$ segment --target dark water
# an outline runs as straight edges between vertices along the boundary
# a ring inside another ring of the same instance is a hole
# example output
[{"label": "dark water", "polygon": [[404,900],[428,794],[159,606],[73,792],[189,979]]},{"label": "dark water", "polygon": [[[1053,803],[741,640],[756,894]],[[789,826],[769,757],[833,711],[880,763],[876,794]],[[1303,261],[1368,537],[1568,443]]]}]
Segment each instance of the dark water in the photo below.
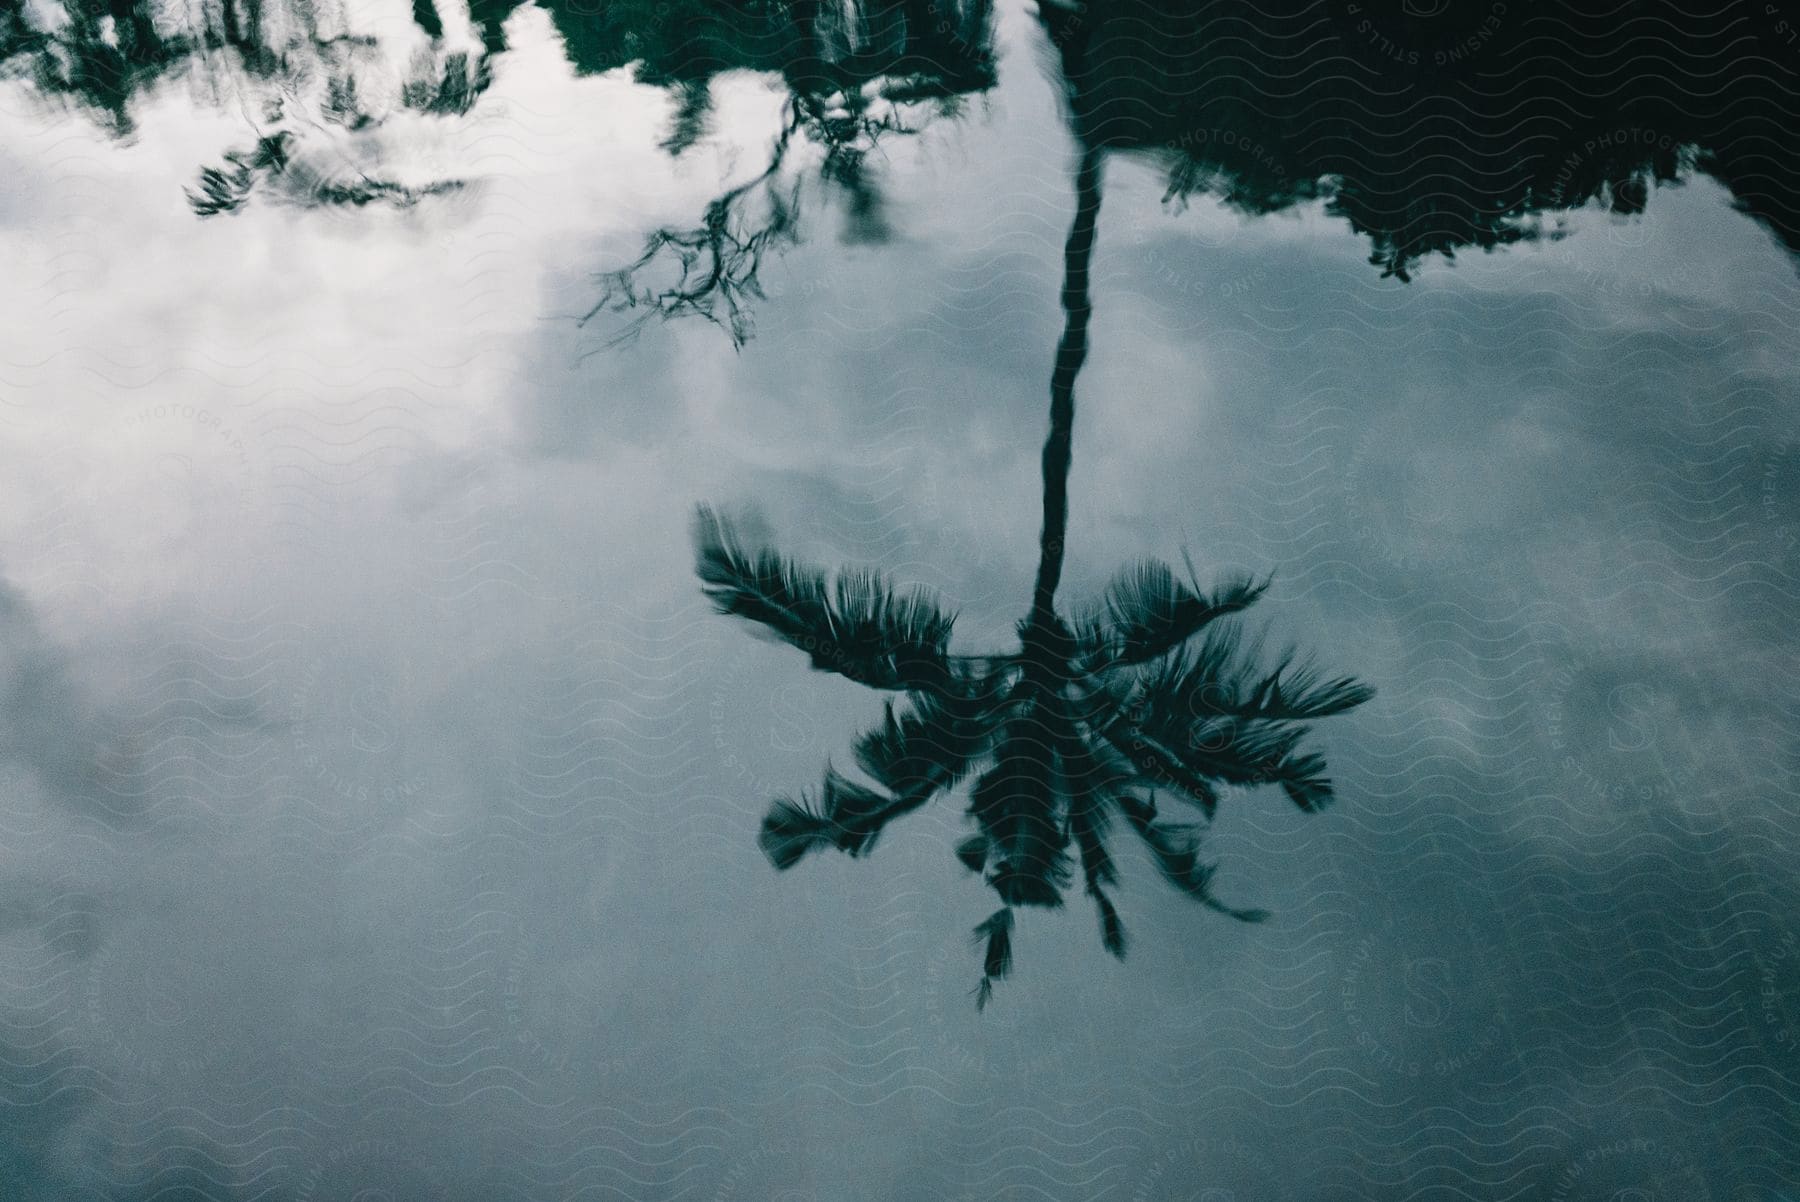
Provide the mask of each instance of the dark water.
[{"label": "dark water", "polygon": [[[1794,164],[1800,13],[1758,0],[1721,7],[1097,2],[1084,13],[917,2],[843,10],[764,3],[19,3],[0,3],[0,489],[0,1198],[101,1200],[732,1199],[1514,1199],[1769,1202],[1800,1195],[1800,747],[1800,370]],[[995,901],[948,851],[966,831],[961,793],[894,824],[866,861],[825,854],[777,875],[756,847],[768,799],[813,785],[882,711],[878,698],[712,612],[694,579],[693,505],[751,506],[786,552],[929,585],[958,610],[958,649],[1008,649],[1039,568],[1040,468],[1072,220],[1098,202],[1089,354],[1077,380],[1063,594],[1074,605],[1142,555],[1275,576],[1256,616],[1377,688],[1374,701],[1318,725],[1338,800],[1307,816],[1271,788],[1228,796],[1206,841],[1220,898],[1273,911],[1267,924],[1235,924],[1169,891],[1137,848],[1118,844],[1128,958],[1106,956],[1088,903],[1019,911],[1012,971],[979,1015],[971,931]]]}]

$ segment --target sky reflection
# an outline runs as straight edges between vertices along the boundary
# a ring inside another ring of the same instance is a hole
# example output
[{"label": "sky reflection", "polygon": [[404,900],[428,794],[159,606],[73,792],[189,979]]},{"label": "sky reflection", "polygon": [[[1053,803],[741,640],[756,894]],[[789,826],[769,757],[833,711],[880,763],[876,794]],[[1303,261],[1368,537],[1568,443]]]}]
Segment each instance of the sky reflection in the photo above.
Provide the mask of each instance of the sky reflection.
[{"label": "sky reflection", "polygon": [[[812,193],[804,238],[769,263],[742,350],[705,321],[647,325],[626,345],[589,322],[597,276],[765,165],[787,90],[768,74],[714,78],[710,132],[677,158],[663,148],[679,98],[617,70],[577,75],[548,12],[517,8],[479,104],[323,133],[307,152],[415,185],[455,177],[466,186],[401,206],[260,204],[201,220],[185,192],[252,128],[243,106],[195,102],[193,76],[172,75],[140,97],[128,139],[11,83],[0,94],[0,422],[0,664],[6,804],[0,811],[0,1182],[21,1199],[722,1198],[1203,1197],[1773,1198],[1800,1174],[1790,1103],[1796,1066],[1795,657],[1800,285],[1780,244],[1707,177],[1657,191],[1642,217],[1569,213],[1569,237],[1384,278],[1323,201],[1255,220],[1202,195],[1172,215],[1158,164],[1110,163],[1075,441],[1068,592],[1090,596],[1134,554],[1277,574],[1263,616],[1382,691],[1375,703],[1322,727],[1341,801],[1321,818],[1259,793],[1224,808],[1211,844],[1222,894],[1276,911],[1263,928],[1212,921],[1127,865],[1133,957],[1108,961],[1083,910],[1031,917],[1000,1004],[975,1015],[966,931],[988,902],[946,855],[959,807],[928,810],[892,830],[869,863],[827,858],[777,878],[754,848],[760,813],[880,712],[875,699],[710,615],[693,579],[687,521],[696,500],[755,503],[786,548],[815,562],[866,562],[960,600],[959,640],[1001,644],[1029,595],[1037,541],[1038,467],[1075,151],[1031,13],[998,12],[999,84],[955,118],[881,145],[886,244],[859,239],[843,192]],[[404,4],[347,13],[398,64],[422,38]]]}]

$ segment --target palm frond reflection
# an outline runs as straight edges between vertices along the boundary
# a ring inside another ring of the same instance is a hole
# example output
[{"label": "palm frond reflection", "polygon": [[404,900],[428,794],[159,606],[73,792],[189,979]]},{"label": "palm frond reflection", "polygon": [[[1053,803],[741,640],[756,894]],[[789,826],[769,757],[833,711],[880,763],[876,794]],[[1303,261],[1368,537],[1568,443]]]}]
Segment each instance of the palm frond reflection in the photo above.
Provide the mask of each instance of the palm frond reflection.
[{"label": "palm frond reflection", "polygon": [[[831,847],[857,858],[872,851],[886,825],[971,780],[967,814],[975,830],[955,848],[958,859],[996,892],[1002,907],[976,928],[986,946],[978,1002],[1010,971],[1014,907],[1059,907],[1076,880],[1097,909],[1104,947],[1122,958],[1128,945],[1125,927],[1109,891],[1119,880],[1108,837],[1119,820],[1141,840],[1167,882],[1204,906],[1239,920],[1256,922],[1264,913],[1223,903],[1212,891],[1214,868],[1200,859],[1201,834],[1226,788],[1273,785],[1309,813],[1329,805],[1334,794],[1321,757],[1300,747],[1308,721],[1345,712],[1367,701],[1373,691],[1349,677],[1327,676],[1290,652],[1266,667],[1236,620],[1263,592],[1263,585],[1237,578],[1211,590],[1154,560],[1130,566],[1074,622],[1037,610],[1018,624],[1019,647],[993,655],[958,655],[949,650],[956,615],[927,589],[898,587],[877,572],[851,569],[833,574],[745,544],[733,522],[704,505],[696,517],[697,571],[716,610],[743,618],[809,655],[813,667],[900,697],[885,702],[882,719],[853,745],[860,781],[828,764],[820,788],[774,801],[763,822],[760,843],[775,867],[788,870],[813,851]],[[1168,797],[1188,807],[1191,819],[1165,812]]]}]

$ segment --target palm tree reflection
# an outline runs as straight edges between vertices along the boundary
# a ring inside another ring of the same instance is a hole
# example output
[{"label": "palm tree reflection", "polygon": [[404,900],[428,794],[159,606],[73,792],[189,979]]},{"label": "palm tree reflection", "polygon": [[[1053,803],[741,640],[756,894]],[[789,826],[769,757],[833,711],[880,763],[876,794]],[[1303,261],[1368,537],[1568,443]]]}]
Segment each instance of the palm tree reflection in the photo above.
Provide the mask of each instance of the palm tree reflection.
[{"label": "palm tree reflection", "polygon": [[696,519],[697,571],[718,611],[749,619],[809,654],[813,667],[904,698],[887,702],[883,721],[857,741],[854,754],[868,781],[852,780],[828,766],[818,794],[776,800],[762,823],[761,845],[778,870],[790,868],[810,851],[830,845],[855,857],[870,851],[886,825],[973,777],[967,814],[976,828],[955,853],[994,890],[1003,904],[974,929],[985,950],[976,1000],[981,1007],[1010,970],[1015,907],[1058,907],[1077,876],[1098,910],[1103,947],[1122,959],[1127,933],[1108,891],[1118,878],[1106,838],[1120,820],[1148,846],[1165,880],[1212,910],[1250,922],[1264,913],[1225,905],[1210,890],[1214,869],[1199,859],[1201,824],[1164,817],[1157,796],[1175,796],[1210,822],[1226,789],[1274,784],[1305,812],[1317,811],[1334,797],[1322,757],[1298,748],[1309,720],[1342,713],[1370,699],[1372,690],[1348,677],[1328,677],[1291,650],[1266,667],[1235,619],[1267,586],[1244,577],[1205,590],[1190,564],[1185,582],[1164,563],[1146,560],[1117,575],[1100,602],[1066,619],[1055,606],[1065,550],[1076,378],[1085,356],[1090,303],[1088,278],[1101,194],[1101,152],[1083,151],[1076,177],[1078,205],[1065,248],[1064,327],[1052,375],[1050,430],[1043,449],[1043,520],[1036,582],[1017,650],[985,657],[950,652],[954,615],[924,588],[898,589],[872,570],[827,573],[745,544],[731,522],[704,506]]}]

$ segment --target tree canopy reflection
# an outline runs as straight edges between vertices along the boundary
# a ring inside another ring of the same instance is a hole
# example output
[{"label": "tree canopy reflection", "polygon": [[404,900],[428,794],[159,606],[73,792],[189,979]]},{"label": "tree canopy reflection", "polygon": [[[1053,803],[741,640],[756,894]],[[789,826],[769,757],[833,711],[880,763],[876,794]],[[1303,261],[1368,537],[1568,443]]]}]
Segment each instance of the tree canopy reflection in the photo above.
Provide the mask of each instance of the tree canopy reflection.
[{"label": "tree canopy reflection", "polygon": [[[802,195],[810,179],[840,191],[848,200],[850,242],[882,242],[888,237],[879,183],[868,164],[883,139],[916,133],[936,119],[960,115],[965,98],[993,87],[996,78],[989,0],[880,0],[848,7],[798,3],[785,9],[785,36],[769,30],[745,49],[777,54],[787,90],[780,129],[763,170],[709,202],[697,226],[670,225],[650,233],[637,260],[602,274],[600,296],[583,317],[584,323],[606,313],[631,315],[612,341],[630,338],[652,319],[698,316],[719,325],[740,346],[750,337],[750,303],[761,298],[760,271],[768,253],[799,238]],[[666,148],[678,154],[698,139],[708,101],[701,61],[686,53],[677,59],[690,73],[678,76],[666,65],[640,67],[640,78],[669,80],[681,86],[682,102]],[[797,142],[817,152],[800,172],[786,170]]]},{"label": "tree canopy reflection", "polygon": [[[1794,211],[1800,12],[1791,0],[1734,0],[1704,13],[1663,0],[1621,5],[1594,0],[1554,5],[1485,0],[1453,5],[1402,0],[1102,0],[1083,5],[1045,0],[1039,13],[1069,100],[1070,125],[1079,144],[1160,162],[1172,204],[1208,194],[1245,213],[1267,213],[1319,200],[1371,243],[1371,258],[1384,274],[1406,279],[1425,258],[1555,234],[1555,214],[1596,202],[1627,217],[1642,210],[1655,187],[1701,172],[1715,178],[1790,250],[1800,249],[1800,215]],[[736,69],[780,76],[791,100],[765,172],[720,195],[695,227],[655,231],[642,261],[607,274],[596,310],[709,318],[742,340],[762,254],[800,235],[791,149],[797,139],[822,148],[803,172],[849,196],[853,237],[877,241],[886,231],[867,159],[881,137],[915,129],[994,85],[996,66],[988,0],[541,0],[578,75],[628,68],[677,100],[664,148],[678,155],[707,135],[714,79]],[[189,70],[216,103],[245,110],[257,132],[191,188],[198,214],[235,212],[261,184],[279,180],[282,200],[310,205],[406,204],[455,186],[456,180],[400,182],[355,161],[309,168],[304,140],[321,130],[364,131],[400,111],[452,117],[478,106],[521,0],[472,0],[462,30],[430,0],[412,2],[418,47],[404,65],[378,61],[393,50],[350,30],[341,11],[304,0],[204,0],[184,8],[140,0],[0,0],[0,70],[32,80],[40,96],[74,103],[121,137],[130,136],[142,95]]]},{"label": "tree canopy reflection", "polygon": [[[285,202],[317,207],[413,202],[460,186],[455,178],[410,184],[374,172],[343,141],[332,155],[318,153],[322,136],[366,134],[399,112],[454,118],[474,109],[492,82],[492,59],[509,50],[505,26],[522,0],[474,0],[467,12],[475,47],[452,35],[432,0],[415,0],[411,13],[420,43],[404,65],[389,61],[393,47],[351,31],[340,11],[303,0],[212,0],[182,11],[145,0],[62,0],[59,6],[0,0],[0,73],[28,78],[45,101],[74,104],[122,140],[136,132],[136,111],[153,89],[181,75],[213,102],[243,112],[256,131],[251,145],[225,152],[222,165],[202,168],[188,196],[197,215],[211,217],[238,211],[266,184]],[[818,174],[850,195],[857,227],[868,241],[880,237],[880,202],[864,162],[876,139],[956,108],[955,97],[989,88],[995,80],[986,0],[883,0],[826,5],[813,0],[665,0],[597,5],[584,0],[542,0],[573,70],[581,76],[630,67],[639,81],[674,92],[677,113],[662,147],[679,155],[707,133],[713,79],[724,72],[744,70],[781,75],[791,91],[785,132],[761,184],[772,181],[795,134],[824,148]],[[787,220],[781,206],[754,184],[721,198],[720,207],[735,211],[756,200],[759,229],[743,236],[754,247],[781,237]],[[724,294],[753,290],[753,284],[722,276]],[[706,312],[707,307],[688,303],[671,312]]]},{"label": "tree canopy reflection", "polygon": [[1254,5],[1218,0],[1102,0],[1082,10],[1047,2],[1040,12],[1065,80],[1072,131],[1082,145],[1153,159],[1167,171],[1167,201],[1210,193],[1241,212],[1265,214],[1318,199],[1372,243],[1371,262],[1404,281],[1424,257],[1492,248],[1557,232],[1540,218],[1595,202],[1625,217],[1642,211],[1653,188],[1699,171],[1716,178],[1791,251],[1800,250],[1800,216],[1794,209],[1800,56],[1795,48],[1800,9],[1761,0],[1741,0],[1705,11],[1666,2],[1537,4],[1492,0],[1446,4],[1396,0],[1261,0]]},{"label": "tree canopy reflection", "polygon": [[[1318,201],[1371,243],[1370,263],[1404,283],[1426,258],[1560,235],[1558,215],[1598,202],[1619,218],[1641,214],[1654,188],[1701,172],[1717,178],[1790,251],[1800,251],[1800,214],[1795,211],[1797,55],[1781,53],[1785,7],[1741,0],[1721,14],[1695,15],[1671,4],[1427,5],[1407,0],[1331,0],[1248,5],[1235,0],[1099,0],[1082,6],[1044,0],[1037,15],[1055,52],[1071,133],[1082,150],[1152,160],[1167,173],[1165,202],[1176,208],[1207,195],[1242,213],[1264,215]],[[803,127],[828,148],[817,174],[840,181],[887,128],[852,112],[824,121],[816,97],[859,93],[799,87],[765,173],[715,199],[698,226],[653,232],[638,260],[603,275],[601,297],[584,317],[636,309],[639,318],[701,316],[722,326],[741,346],[764,255],[799,238],[798,179],[777,187],[792,136]],[[962,65],[948,77],[969,90],[989,86],[985,73]],[[972,41],[934,49],[971,51]]]}]

